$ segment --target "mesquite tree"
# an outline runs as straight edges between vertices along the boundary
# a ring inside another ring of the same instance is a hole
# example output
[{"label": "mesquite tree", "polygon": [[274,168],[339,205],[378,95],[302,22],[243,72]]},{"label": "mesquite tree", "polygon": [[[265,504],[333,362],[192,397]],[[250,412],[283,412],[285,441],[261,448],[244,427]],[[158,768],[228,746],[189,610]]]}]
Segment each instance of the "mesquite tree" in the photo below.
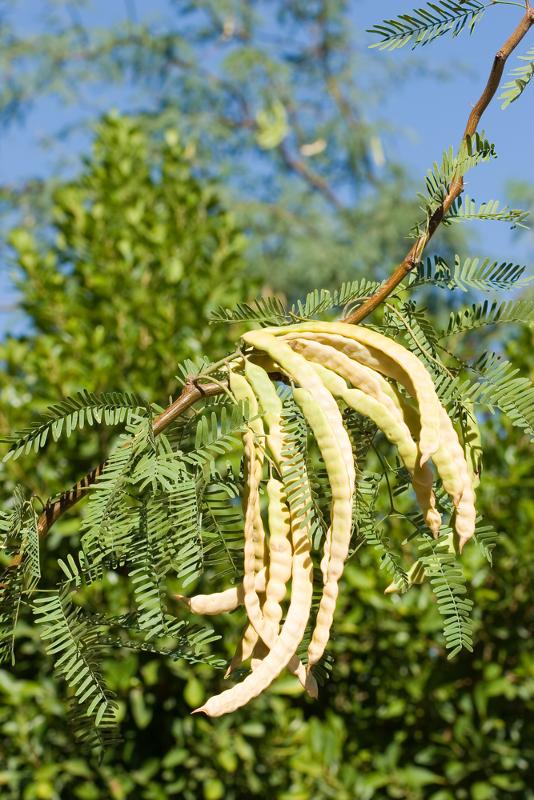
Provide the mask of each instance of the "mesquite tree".
[{"label": "mesquite tree", "polygon": [[[101,646],[114,644],[222,667],[213,647],[213,630],[170,612],[166,586],[175,575],[184,589],[204,573],[213,584],[223,578],[237,585],[235,606],[241,591],[249,619],[235,663],[252,656],[252,675],[200,709],[214,715],[229,712],[257,694],[290,662],[299,671],[298,657],[307,662],[305,686],[312,695],[331,666],[324,657],[343,562],[365,543],[378,549],[391,581],[387,591],[404,591],[429,578],[444,620],[444,638],[452,656],[472,645],[470,611],[458,553],[472,536],[489,559],[496,532],[475,514],[474,495],[484,453],[475,413],[485,408],[499,411],[530,436],[534,431],[534,388],[526,376],[518,376],[499,353],[483,352],[464,360],[457,344],[459,337],[488,324],[532,321],[534,310],[527,297],[500,299],[498,295],[528,284],[523,266],[484,259],[424,259],[424,250],[438,227],[475,219],[522,225],[527,214],[492,200],[478,204],[463,193],[464,174],[496,156],[493,144],[477,130],[481,116],[499,88],[505,62],[534,24],[534,11],[527,2],[523,18],[494,58],[486,87],[469,115],[459,147],[447,150],[425,178],[421,216],[412,227],[413,245],[386,281],[357,280],[334,290],[315,290],[288,308],[275,297],[212,312],[216,323],[255,323],[268,330],[244,334],[236,350],[214,364],[204,357],[184,361],[182,392],[165,410],[130,393],[99,394],[83,391],[54,406],[29,429],[12,435],[7,458],[19,458],[90,424],[125,427],[106,461],[37,512],[37,500],[18,487],[1,520],[7,562],[1,590],[2,653],[13,658],[12,633],[22,604],[30,604],[58,673],[69,684],[77,732],[99,745],[115,726],[115,704],[98,668]],[[458,4],[445,2],[375,26],[382,48],[424,44],[448,32],[473,31],[485,8],[475,1]],[[283,503],[270,485],[268,517],[285,516],[292,550],[292,597],[281,631],[271,628],[269,581],[258,589],[259,574],[275,562],[261,516],[261,486],[277,478],[287,498]],[[60,561],[63,578],[55,588],[41,591],[40,546],[56,520],[88,494],[78,552]],[[448,291],[468,288],[492,293],[492,298],[454,311],[444,329],[433,322],[418,299],[418,289],[430,283]],[[99,586],[126,574],[131,590],[130,603],[111,616],[90,603]],[[405,520],[406,547],[395,547],[375,520],[380,483],[387,484],[391,515]],[[517,68],[501,94],[505,106],[519,97],[533,73],[533,63]],[[252,366],[263,367],[273,406],[264,385],[241,397],[234,382]],[[320,349],[318,358],[306,357],[306,340],[319,346],[332,345],[351,365]],[[420,473],[431,457],[438,473],[434,489]],[[314,586],[319,589],[315,626],[307,626]],[[343,324],[317,321],[320,316],[340,307]],[[422,516],[408,503],[412,484],[420,502]],[[234,450],[240,437],[245,447],[242,468]],[[359,366],[369,370],[365,379],[353,377]],[[380,319],[366,319],[380,308]],[[396,419],[401,433],[391,432]]]}]

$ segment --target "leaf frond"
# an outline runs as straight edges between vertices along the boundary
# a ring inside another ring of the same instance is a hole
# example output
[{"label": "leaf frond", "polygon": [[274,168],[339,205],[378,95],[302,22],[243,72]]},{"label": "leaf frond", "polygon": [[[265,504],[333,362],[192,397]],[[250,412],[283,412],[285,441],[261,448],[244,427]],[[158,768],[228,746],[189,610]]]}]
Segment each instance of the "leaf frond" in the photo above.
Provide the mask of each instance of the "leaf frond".
[{"label": "leaf frond", "polygon": [[440,2],[428,3],[425,7],[417,8],[408,14],[402,14],[393,19],[387,19],[369,29],[368,32],[382,37],[380,41],[369,46],[385,50],[392,50],[403,47],[410,43],[413,49],[420,45],[424,45],[449,32],[456,38],[465,28],[472,33],[476,25],[483,17],[485,10],[484,4],[475,0],[465,0],[458,2],[451,0],[441,0]]},{"label": "leaf frond", "polygon": [[63,433],[68,437],[76,430],[81,430],[87,425],[104,424],[111,426],[129,422],[133,413],[144,407],[142,401],[132,393],[113,392],[100,395],[84,390],[71,397],[67,397],[59,403],[50,406],[46,414],[37,420],[29,427],[12,435],[3,437],[0,441],[10,444],[10,448],[3,460],[16,459],[29,453],[43,448],[50,436],[55,443]]}]

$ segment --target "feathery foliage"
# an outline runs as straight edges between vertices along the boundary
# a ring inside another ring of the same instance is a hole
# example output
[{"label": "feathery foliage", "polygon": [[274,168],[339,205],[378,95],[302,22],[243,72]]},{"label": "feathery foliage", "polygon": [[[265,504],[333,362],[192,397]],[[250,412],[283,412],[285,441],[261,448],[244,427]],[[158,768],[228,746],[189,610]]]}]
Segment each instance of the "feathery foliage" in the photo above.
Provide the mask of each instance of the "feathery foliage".
[{"label": "feathery foliage", "polygon": [[379,569],[385,571],[390,578],[398,585],[401,592],[407,591],[409,585],[406,572],[402,566],[402,560],[400,555],[394,551],[390,540],[382,529],[383,520],[379,520],[376,506],[380,490],[382,475],[366,471],[359,479],[356,492],[354,511],[358,533],[364,538],[366,544],[374,548],[379,558]]},{"label": "feathery foliage", "polygon": [[457,198],[447,212],[443,220],[444,224],[460,221],[479,220],[488,221],[509,222],[512,229],[519,227],[526,227],[525,223],[530,212],[520,209],[513,209],[507,206],[502,206],[498,200],[490,200],[477,205],[475,200],[466,195]]},{"label": "feathery foliage", "polygon": [[429,535],[419,546],[419,557],[437,600],[439,611],[443,618],[444,632],[446,647],[450,651],[447,658],[451,659],[464,648],[472,652],[472,622],[470,617],[473,604],[471,600],[465,597],[467,592],[466,581],[462,568],[458,563],[454,552],[450,552],[450,535],[434,540]]},{"label": "feathery foliage", "polygon": [[454,178],[465,175],[467,171],[488,160],[496,157],[495,146],[486,139],[484,135],[477,133],[464,139],[457,154],[452,146],[443,152],[441,164],[435,162],[425,177],[426,195],[418,195],[423,203],[423,208],[429,218],[435,209],[441,205],[447,194]]},{"label": "feathery foliage", "polygon": [[66,681],[74,703],[78,705],[79,714],[76,718],[81,738],[92,741],[90,736],[97,735],[100,744],[104,743],[107,732],[114,729],[116,722],[117,707],[112,694],[104,684],[99,666],[101,649],[100,640],[101,630],[86,618],[81,608],[73,605],[70,588],[67,583],[61,589],[40,593],[34,600],[33,606],[36,622],[41,631],[41,637],[45,643],[47,652],[52,657],[56,673]]},{"label": "feathery foliage", "polygon": [[533,276],[525,275],[526,267],[509,262],[500,262],[487,257],[483,259],[476,257],[468,257],[463,259],[458,255],[454,255],[454,261],[452,265],[439,255],[428,258],[417,266],[409,283],[410,288],[426,284],[431,284],[440,288],[451,290],[458,289],[466,293],[471,290],[486,291],[494,291],[498,289],[515,289],[527,287],[533,281]]},{"label": "feathery foliage", "polygon": [[369,29],[368,32],[382,37],[380,41],[369,46],[385,50],[391,50],[399,48],[411,43],[413,49],[420,45],[424,45],[449,32],[454,36],[458,36],[466,27],[471,34],[484,14],[485,10],[485,5],[477,0],[462,0],[458,2],[451,0],[441,0],[435,3],[428,3],[427,6],[415,9],[409,14],[402,14],[394,19],[387,19]]},{"label": "feathery foliage", "polygon": [[11,445],[5,457],[6,460],[10,458],[16,459],[31,452],[32,448],[36,452],[44,447],[49,437],[56,443],[63,433],[68,437],[76,430],[80,430],[87,426],[104,423],[107,427],[129,422],[132,413],[144,407],[142,401],[133,394],[114,392],[100,395],[84,390],[73,397],[69,397],[49,407],[47,413],[37,420],[28,428],[0,440]]},{"label": "feathery foliage", "polygon": [[486,300],[450,313],[449,323],[447,328],[442,335],[448,337],[460,333],[466,333],[490,325],[519,322],[526,323],[534,321],[534,305],[529,299],[519,299],[521,300],[491,301]]},{"label": "feathery foliage", "polygon": [[288,324],[292,322],[311,319],[334,308],[342,308],[358,300],[362,300],[371,295],[378,288],[379,282],[363,278],[363,279],[345,282],[337,289],[316,289],[308,293],[303,300],[298,300],[288,307],[277,297],[259,297],[251,303],[239,304],[233,309],[219,307],[210,317],[212,321],[235,322],[255,322],[266,326]]},{"label": "feathery foliage", "polygon": [[507,108],[510,104],[518,99],[526,88],[534,76],[534,47],[528,51],[526,55],[517,57],[522,61],[528,62],[525,65],[521,65],[513,69],[509,73],[511,80],[504,84],[499,99],[503,101],[501,107],[503,109]]}]

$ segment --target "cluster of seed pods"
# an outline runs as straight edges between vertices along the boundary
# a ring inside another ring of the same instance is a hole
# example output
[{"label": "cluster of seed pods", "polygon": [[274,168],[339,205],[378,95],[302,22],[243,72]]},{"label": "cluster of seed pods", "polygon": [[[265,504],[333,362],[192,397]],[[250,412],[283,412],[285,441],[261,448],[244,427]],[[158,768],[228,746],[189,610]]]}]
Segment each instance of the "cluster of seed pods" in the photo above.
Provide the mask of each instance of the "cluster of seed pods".
[{"label": "cluster of seed pods", "polygon": [[[431,460],[455,509],[454,521],[459,551],[474,534],[476,513],[473,478],[455,430],[436,393],[431,376],[418,358],[399,344],[371,329],[342,323],[317,321],[247,332],[242,338],[250,353],[229,369],[229,387],[236,400],[247,400],[251,419],[243,438],[246,490],[244,498],[244,575],[242,584],[219,593],[182,598],[196,614],[219,614],[244,604],[249,621],[226,675],[250,658],[252,670],[243,680],[212,698],[196,711],[214,717],[234,711],[264,691],[285,667],[294,673],[310,696],[317,697],[318,688],[312,671],[326,649],[334,616],[339,582],[349,550],[356,476],[351,443],[343,423],[342,410],[347,407],[371,419],[394,446],[412,479],[415,495],[428,527],[437,537],[442,521],[434,499]],[[313,584],[309,517],[293,498],[307,493],[291,491],[285,462],[281,399],[264,366],[267,361],[270,370],[286,375],[293,388],[293,395],[321,452],[331,489],[330,527],[325,538],[321,563],[322,593],[304,667],[297,654],[311,614]],[[268,532],[264,529],[258,492],[266,464],[270,475],[266,484]],[[423,578],[417,562],[408,575],[414,584]],[[289,581],[292,587],[284,620],[283,605]],[[393,583],[386,591],[396,591]]]}]

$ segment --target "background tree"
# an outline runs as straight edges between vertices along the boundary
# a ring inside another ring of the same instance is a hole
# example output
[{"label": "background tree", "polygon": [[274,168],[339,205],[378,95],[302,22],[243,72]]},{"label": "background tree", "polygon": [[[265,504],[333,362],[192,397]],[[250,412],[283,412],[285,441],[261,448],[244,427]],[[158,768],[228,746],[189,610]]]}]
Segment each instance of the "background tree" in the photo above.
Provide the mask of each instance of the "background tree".
[{"label": "background tree", "polygon": [[[361,33],[352,22],[358,15],[358,2],[276,2],[252,5],[245,0],[228,3],[212,2],[163,4],[162,17],[136,14],[132,2],[127,20],[110,24],[104,31],[92,24],[79,0],[68,5],[46,6],[43,17],[36,8],[37,33],[25,36],[16,25],[16,15],[5,8],[2,68],[9,77],[0,96],[0,119],[7,125],[23,120],[36,102],[58,103],[58,117],[61,121],[63,103],[73,101],[82,108],[75,123],[56,124],[53,142],[80,139],[80,129],[117,99],[152,132],[178,126],[182,140],[196,144],[195,165],[220,181],[226,203],[248,234],[248,269],[274,289],[298,295],[317,285],[329,286],[362,274],[382,275],[403,254],[404,220],[412,217],[417,207],[408,191],[411,182],[402,166],[384,155],[385,142],[394,136],[394,126],[375,113],[394,79],[397,84],[422,69],[433,72],[418,56],[395,62],[371,60]],[[4,194],[8,209],[11,195],[18,208],[29,197],[34,211],[43,186],[33,183]],[[354,241],[365,241],[365,247],[354,248]]]}]

